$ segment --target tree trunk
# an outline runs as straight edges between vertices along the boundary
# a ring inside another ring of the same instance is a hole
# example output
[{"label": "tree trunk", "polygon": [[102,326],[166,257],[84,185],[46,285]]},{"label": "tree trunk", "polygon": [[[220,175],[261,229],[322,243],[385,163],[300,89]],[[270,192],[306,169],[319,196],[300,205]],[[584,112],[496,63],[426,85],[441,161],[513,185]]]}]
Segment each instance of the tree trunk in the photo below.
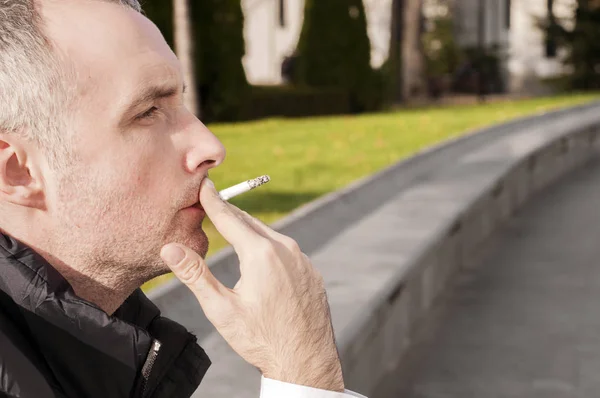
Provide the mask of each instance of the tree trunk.
[{"label": "tree trunk", "polygon": [[173,0],[174,14],[174,33],[175,51],[182,65],[183,75],[187,87],[187,91],[184,97],[184,102],[187,108],[198,117],[201,117],[201,110],[199,104],[199,98],[195,76],[194,59],[194,46],[190,20],[190,4],[188,0]]},{"label": "tree trunk", "polygon": [[404,6],[405,0],[393,0],[391,14],[392,15],[388,61],[390,69],[389,73],[392,75],[393,89],[393,99],[395,103],[401,103],[403,100],[403,79],[402,72],[403,68],[402,63],[402,47],[404,24],[404,20],[403,16],[404,12]]},{"label": "tree trunk", "polygon": [[425,63],[422,42],[422,14],[423,0],[404,0],[402,51],[402,90],[404,99],[408,99],[424,95],[426,92],[425,75],[424,71]]}]

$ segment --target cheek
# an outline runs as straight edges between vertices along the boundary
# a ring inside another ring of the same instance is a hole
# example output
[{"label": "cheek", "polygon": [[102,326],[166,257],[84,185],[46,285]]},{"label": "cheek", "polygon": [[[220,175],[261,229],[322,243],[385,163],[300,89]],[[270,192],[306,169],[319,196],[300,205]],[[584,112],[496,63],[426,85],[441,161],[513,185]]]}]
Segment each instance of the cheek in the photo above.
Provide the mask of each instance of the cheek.
[{"label": "cheek", "polygon": [[119,170],[113,170],[114,176],[113,180],[120,186],[118,190],[123,196],[127,196],[129,200],[156,204],[159,208],[169,204],[179,192],[174,191],[178,183],[180,172],[177,168],[179,164],[177,155],[170,150],[163,137],[140,144],[128,152],[135,153],[135,157],[128,156],[124,161],[123,167]]},{"label": "cheek", "polygon": [[156,203],[159,208],[168,197],[166,194],[160,195],[161,191],[157,182],[161,179],[163,171],[160,164],[161,157],[158,149],[149,143],[143,145],[123,145],[122,153],[105,166],[105,174],[100,176],[102,188],[117,203],[135,210],[140,207],[149,208],[152,203]]},{"label": "cheek", "polygon": [[115,224],[120,225],[125,229],[127,225],[136,226],[153,223],[158,221],[168,208],[168,204],[165,197],[159,197],[153,188],[153,182],[149,173],[143,171],[139,173],[135,171],[129,174],[122,174],[112,181],[112,185],[113,189],[107,189],[103,195],[107,203],[103,206],[104,216],[111,219]]},{"label": "cheek", "polygon": [[117,227],[122,230],[124,226],[134,223],[139,219],[141,214],[147,213],[151,210],[148,203],[149,197],[144,189],[145,183],[144,176],[131,169],[120,173],[108,172],[106,168],[104,173],[85,173],[81,170],[74,171],[67,177],[62,179],[59,186],[56,215],[78,229],[103,231]]},{"label": "cheek", "polygon": [[172,157],[165,152],[165,144],[148,139],[144,141],[130,142],[120,141],[119,145],[88,160],[89,164],[77,166],[69,170],[69,174],[62,180],[58,195],[63,210],[56,213],[58,217],[69,217],[69,224],[78,228],[99,232],[125,234],[134,231],[143,235],[151,234],[151,229],[159,229],[170,221],[174,215],[177,198],[177,182],[173,172],[173,165],[168,162]]},{"label": "cheek", "polygon": [[149,162],[136,162],[135,166],[130,165],[128,170],[114,175],[101,190],[105,191],[102,196],[106,202],[102,207],[104,220],[99,220],[125,233],[132,232],[139,236],[147,236],[160,233],[173,218],[177,210],[176,195],[173,190],[174,179],[162,170],[150,166]]}]

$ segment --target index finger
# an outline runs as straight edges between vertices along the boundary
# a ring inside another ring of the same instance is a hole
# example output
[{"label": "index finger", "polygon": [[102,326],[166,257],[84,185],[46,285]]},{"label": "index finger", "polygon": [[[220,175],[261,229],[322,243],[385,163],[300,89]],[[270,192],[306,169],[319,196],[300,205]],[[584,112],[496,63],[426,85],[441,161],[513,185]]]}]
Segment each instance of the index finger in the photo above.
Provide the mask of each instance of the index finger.
[{"label": "index finger", "polygon": [[200,186],[199,200],[207,215],[213,223],[219,232],[234,248],[239,253],[256,246],[259,241],[264,238],[246,223],[242,218],[237,216],[230,208],[227,203],[221,199],[211,179],[205,178]]}]

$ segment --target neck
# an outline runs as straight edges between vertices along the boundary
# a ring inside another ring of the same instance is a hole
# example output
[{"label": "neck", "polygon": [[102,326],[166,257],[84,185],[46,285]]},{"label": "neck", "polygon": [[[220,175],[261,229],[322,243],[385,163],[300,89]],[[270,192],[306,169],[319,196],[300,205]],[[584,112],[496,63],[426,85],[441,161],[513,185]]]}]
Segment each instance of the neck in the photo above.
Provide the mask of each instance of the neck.
[{"label": "neck", "polygon": [[99,307],[109,315],[113,314],[133,292],[139,285],[138,283],[129,285],[123,283],[117,279],[92,272],[86,273],[86,270],[80,271],[68,266],[53,265],[69,283],[77,296]]},{"label": "neck", "polygon": [[65,251],[58,250],[47,240],[39,239],[18,229],[10,229],[3,226],[0,231],[24,243],[39,254],[67,280],[77,296],[95,305],[111,316],[123,303],[144,281],[139,281],[130,275],[124,275],[121,267],[121,272],[108,264],[99,264],[94,261],[67,255],[56,255]]},{"label": "neck", "polygon": [[[69,283],[77,296],[89,302],[94,304],[111,316],[135,290],[140,286],[142,282],[134,281],[122,275],[122,272],[114,272],[114,267],[106,266],[97,266],[91,267],[81,264],[76,265],[72,262],[67,263],[49,253],[49,252],[38,247],[30,246],[49,262]],[[103,270],[109,270],[112,272],[100,272]]]},{"label": "neck", "polygon": [[[1,222],[0,231],[14,238],[27,245],[41,256],[67,280],[77,296],[95,305],[111,316],[134,291],[147,281],[160,274],[151,267],[142,267],[138,264],[113,264],[110,260],[112,247],[107,247],[103,249],[96,242],[84,239],[67,242],[52,239],[62,235],[61,230],[52,225],[45,224],[43,220],[37,219],[30,214],[17,216],[13,214],[9,217],[0,217]],[[6,215],[3,209],[0,203],[0,215]],[[34,224],[37,228],[30,228]]]}]

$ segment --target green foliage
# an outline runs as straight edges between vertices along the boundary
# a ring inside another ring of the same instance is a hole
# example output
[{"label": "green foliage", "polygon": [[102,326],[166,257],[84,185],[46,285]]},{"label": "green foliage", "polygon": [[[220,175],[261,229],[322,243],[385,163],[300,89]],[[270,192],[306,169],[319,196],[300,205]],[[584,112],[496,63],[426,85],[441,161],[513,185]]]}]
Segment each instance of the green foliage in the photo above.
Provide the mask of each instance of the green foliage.
[{"label": "green foliage", "polygon": [[[239,0],[189,0],[194,46],[195,64],[198,89],[201,97],[202,117],[204,121],[220,120],[225,121],[238,119],[247,95],[248,85],[242,63],[242,58],[245,52],[245,46],[243,34],[243,14]],[[173,49],[173,9],[172,0],[152,0],[144,4],[145,13],[159,28]]]},{"label": "green foliage", "polygon": [[305,4],[305,15],[303,28],[300,37],[298,47],[298,60],[295,79],[295,83],[312,87],[329,88],[339,88],[347,91],[350,95],[352,111],[359,112],[367,110],[377,103],[378,93],[374,92],[373,84],[378,78],[374,74],[370,66],[370,43],[367,33],[367,26],[365,12],[362,0],[307,0]]},{"label": "green foliage", "polygon": [[382,85],[381,98],[384,105],[392,104],[398,101],[399,81],[398,64],[398,60],[389,56],[386,60],[376,72],[380,77],[380,81]]},{"label": "green foliage", "polygon": [[277,116],[284,117],[301,117],[323,115],[345,114],[350,113],[350,103],[347,91],[334,88],[329,89],[289,86],[251,86],[250,95],[243,112],[242,118],[246,120],[258,119]]},{"label": "green foliage", "polygon": [[458,68],[463,60],[464,55],[455,39],[455,29],[452,15],[444,15],[428,21],[430,26],[428,30],[423,36],[423,43],[426,61],[426,66],[427,76],[435,78],[452,75]]},{"label": "green foliage", "polygon": [[[479,72],[483,74],[484,94],[502,93],[505,89],[505,83],[501,68],[503,57],[500,45],[493,45],[487,48],[481,49],[477,47],[466,47],[463,49],[465,58],[468,59],[473,69],[473,73],[472,78],[476,79]],[[456,84],[454,88],[459,92],[476,92],[478,85],[476,81],[471,81],[475,86],[469,87],[468,82],[466,85]]]},{"label": "green foliage", "polygon": [[361,91],[360,104],[362,111],[369,111],[369,112],[382,110],[391,104],[389,93],[389,89],[392,81],[383,64],[379,69],[370,69],[366,76],[363,78],[364,82],[363,90]]},{"label": "green foliage", "polygon": [[243,105],[246,100],[248,89],[248,85],[242,63],[242,59],[245,53],[245,45],[243,33],[244,17],[239,0],[204,0],[200,1],[190,1],[195,43],[196,73],[200,88],[203,113],[203,120],[208,121],[214,120],[225,121],[238,119]]},{"label": "green foliage", "polygon": [[600,39],[600,7],[599,2],[579,0],[575,12],[575,21],[573,29],[567,29],[558,22],[553,20],[545,21],[541,24],[549,40],[555,40],[560,48],[565,49],[567,54],[563,61],[571,71],[566,77],[569,89],[582,90],[595,90],[600,88]]}]

